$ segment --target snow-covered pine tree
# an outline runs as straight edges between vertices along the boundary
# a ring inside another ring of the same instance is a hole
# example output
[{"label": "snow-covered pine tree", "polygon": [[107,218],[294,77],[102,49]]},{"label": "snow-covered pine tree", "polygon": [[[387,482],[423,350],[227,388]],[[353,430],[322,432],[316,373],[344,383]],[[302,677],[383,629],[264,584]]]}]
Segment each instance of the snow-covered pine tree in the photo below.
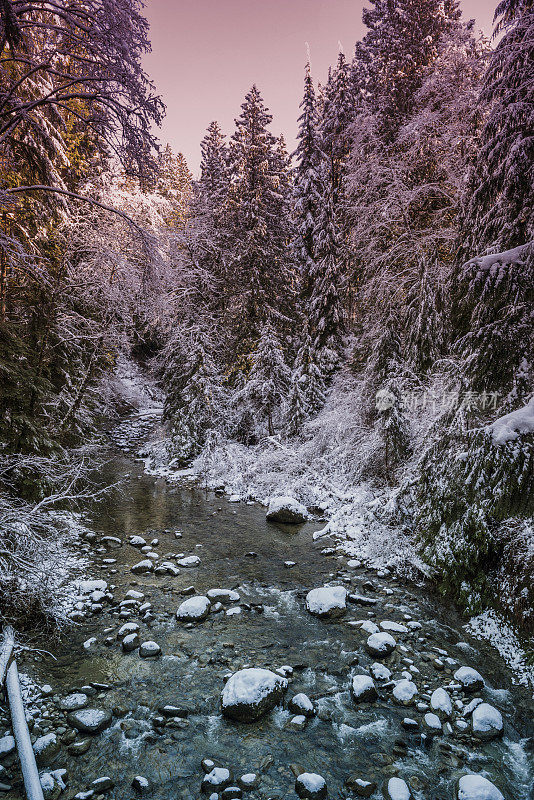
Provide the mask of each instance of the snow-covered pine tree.
[{"label": "snow-covered pine tree", "polygon": [[322,179],[324,191],[314,232],[316,263],[315,276],[307,309],[310,332],[319,363],[325,377],[331,376],[340,363],[344,349],[345,318],[344,295],[346,286],[342,268],[340,238],[335,212],[328,164],[324,162],[323,173],[327,171],[327,177]]},{"label": "snow-covered pine tree", "polygon": [[355,104],[355,96],[350,64],[346,60],[344,54],[340,51],[335,71],[330,72],[328,81],[324,89],[324,99],[321,118],[321,147],[330,162],[329,174],[331,179],[334,204],[335,208],[341,200],[341,191],[346,162],[350,149],[350,128],[354,118]]},{"label": "snow-covered pine tree", "polygon": [[265,435],[273,436],[283,414],[283,406],[287,393],[290,377],[290,372],[287,366],[282,348],[273,325],[269,321],[262,326],[260,337],[251,358],[252,364],[249,374],[245,378],[244,385],[236,393],[233,400],[236,416],[236,435],[247,443],[255,442]]},{"label": "snow-covered pine tree", "polygon": [[191,343],[188,336],[169,350],[170,357],[167,363],[164,378],[167,391],[164,412],[170,423],[173,454],[181,464],[185,464],[200,453],[208,432],[221,427],[224,417],[224,395],[218,370],[210,354],[208,338],[198,330]]},{"label": "snow-covered pine tree", "polygon": [[534,339],[532,333],[534,326],[534,244],[530,243],[501,253],[471,259],[456,272],[451,281],[454,303],[454,319],[456,334],[455,349],[463,360],[465,380],[469,389],[476,392],[496,393],[507,410],[516,407],[532,390],[534,374]]},{"label": "snow-covered pine tree", "polygon": [[534,239],[534,205],[532,188],[534,184],[534,104],[533,93],[534,71],[534,7],[531,0],[505,0],[499,4],[496,14],[498,29],[503,35],[494,50],[485,78],[480,100],[490,111],[480,137],[480,148],[469,179],[466,192],[466,207],[462,225],[464,238],[462,255],[466,260],[478,253],[507,250]]},{"label": "snow-covered pine tree", "polygon": [[325,158],[322,151],[316,97],[309,62],[305,69],[304,94],[300,107],[302,111],[299,120],[298,144],[295,153],[297,161],[294,172],[293,213],[296,234],[294,240],[294,247],[300,272],[301,296],[306,301],[310,300],[317,269],[316,258],[317,258],[315,237],[318,218],[325,189],[322,180],[322,166]]},{"label": "snow-covered pine tree", "polygon": [[308,329],[307,328],[302,343],[297,353],[291,376],[291,383],[289,395],[287,421],[289,435],[296,435],[300,430],[304,422],[312,415],[316,413],[323,407],[325,400],[325,385],[323,372],[318,360]]},{"label": "snow-covered pine tree", "polygon": [[407,357],[417,373],[425,373],[431,368],[443,352],[446,338],[445,328],[442,310],[441,289],[436,277],[439,273],[438,269],[429,270],[428,265],[423,263],[420,281],[415,288],[413,298],[408,305],[407,320],[408,339],[407,344]]},{"label": "snow-covered pine tree", "polygon": [[415,94],[423,82],[428,68],[437,56],[442,35],[456,25],[460,15],[457,0],[369,0],[372,7],[363,9],[363,21],[368,30],[357,53],[361,65],[366,65],[366,69],[354,70],[365,83],[362,87],[373,110],[380,115],[383,125],[383,133],[387,138],[393,134],[411,111]]},{"label": "snow-covered pine tree", "polygon": [[231,183],[224,214],[226,233],[233,253],[229,257],[228,271],[232,286],[232,299],[229,310],[229,324],[233,328],[240,351],[245,352],[258,337],[266,320],[276,321],[277,327],[290,327],[294,300],[292,266],[288,249],[289,235],[289,183],[278,142],[268,129],[272,119],[257,88],[253,86],[246,96],[230,146]]},{"label": "snow-covered pine tree", "polygon": [[221,209],[228,187],[228,151],[223,134],[217,121],[212,121],[208,127],[206,134],[201,143],[201,153],[200,176],[198,185],[205,201],[216,212]]}]

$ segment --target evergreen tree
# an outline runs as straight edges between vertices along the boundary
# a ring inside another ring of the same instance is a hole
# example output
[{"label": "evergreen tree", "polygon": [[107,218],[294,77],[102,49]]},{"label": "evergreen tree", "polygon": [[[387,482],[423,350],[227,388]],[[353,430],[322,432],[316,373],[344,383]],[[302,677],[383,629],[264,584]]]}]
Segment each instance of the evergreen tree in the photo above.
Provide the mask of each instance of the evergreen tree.
[{"label": "evergreen tree", "polygon": [[290,376],[281,345],[273,325],[268,322],[262,327],[260,337],[255,351],[252,355],[252,366],[243,386],[236,394],[234,402],[237,414],[237,431],[239,436],[247,442],[255,441],[266,433],[271,436],[275,434],[275,424],[281,415],[283,403],[287,393]]},{"label": "evergreen tree", "polygon": [[368,30],[356,55],[364,68],[359,71],[370,107],[381,116],[385,138],[393,133],[411,111],[415,94],[423,82],[428,68],[437,56],[442,35],[454,27],[460,17],[457,0],[369,0],[372,7],[363,9],[363,21]]},{"label": "evergreen tree", "polygon": [[321,120],[322,148],[329,160],[329,174],[332,184],[333,201],[335,208],[341,201],[341,194],[342,182],[345,172],[346,161],[350,150],[350,127],[354,118],[355,104],[355,97],[350,65],[346,61],[344,54],[340,51],[336,68],[330,75],[324,90],[324,99]]},{"label": "evergreen tree", "polygon": [[209,125],[205,136],[201,143],[201,153],[200,176],[198,184],[205,200],[214,209],[221,209],[228,187],[228,151],[225,141],[225,137],[216,121],[212,121]]},{"label": "evergreen tree", "polygon": [[[308,310],[308,316],[313,344],[323,371],[326,376],[331,375],[340,362],[343,351],[343,337],[345,330],[345,315],[343,297],[345,287],[340,255],[340,238],[336,222],[332,193],[330,190],[323,198],[314,233],[317,263]],[[329,181],[324,179],[323,186],[329,186]]]},{"label": "evergreen tree", "polygon": [[225,227],[231,250],[228,267],[229,277],[233,284],[233,297],[230,319],[241,345],[258,339],[262,327],[266,320],[276,321],[278,327],[291,325],[294,294],[290,260],[288,254],[289,232],[289,205],[287,168],[283,162],[277,141],[268,129],[272,119],[257,88],[253,86],[246,96],[230,147],[231,183],[225,209]]},{"label": "evergreen tree", "polygon": [[489,114],[481,136],[481,145],[467,185],[466,208],[463,223],[463,255],[466,259],[485,251],[507,250],[534,239],[534,208],[532,188],[534,184],[534,105],[533,92],[534,70],[534,6],[529,0],[504,0],[497,9],[498,30],[505,32],[493,53],[485,78],[480,101],[489,108]]},{"label": "evergreen tree", "polygon": [[171,351],[171,357],[166,366],[166,387],[167,391],[164,412],[171,425],[171,433],[174,456],[182,463],[186,463],[200,453],[209,431],[220,426],[223,415],[224,397],[219,374],[214,362],[209,353],[208,340],[198,331],[188,351],[184,352],[186,341],[181,342],[182,347],[174,347]]},{"label": "evergreen tree", "polygon": [[316,257],[317,259],[315,236],[321,202],[325,191],[322,180],[322,167],[324,156],[320,144],[319,122],[315,92],[309,64],[306,64],[304,94],[300,107],[302,112],[299,118],[298,144],[295,153],[297,160],[293,193],[293,212],[296,234],[294,241],[294,247],[301,275],[301,296],[307,301],[311,296],[317,270]]},{"label": "evergreen tree", "polygon": [[289,406],[287,419],[289,435],[297,435],[304,421],[323,407],[325,400],[325,390],[324,375],[308,331],[307,329],[305,335],[297,354],[291,377],[291,383],[289,397]]},{"label": "evergreen tree", "polygon": [[[443,316],[441,309],[440,287],[433,283],[430,271],[425,263],[420,282],[417,287],[416,296],[408,310],[407,328],[408,332],[408,356],[416,371],[422,374],[430,369],[443,352],[445,335]],[[434,270],[434,277],[438,271]]]}]

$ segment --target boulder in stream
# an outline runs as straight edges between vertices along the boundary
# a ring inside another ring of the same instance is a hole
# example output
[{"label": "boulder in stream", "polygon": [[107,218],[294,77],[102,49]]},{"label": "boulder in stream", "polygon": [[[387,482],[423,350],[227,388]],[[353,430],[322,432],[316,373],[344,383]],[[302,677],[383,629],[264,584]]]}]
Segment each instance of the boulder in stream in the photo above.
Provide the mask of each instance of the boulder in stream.
[{"label": "boulder in stream", "polygon": [[306,597],[306,608],[308,612],[316,616],[324,618],[336,618],[346,614],[346,604],[347,590],[341,586],[325,586],[309,591]]},{"label": "boulder in stream", "polygon": [[267,521],[272,522],[286,524],[300,524],[306,521],[308,517],[308,513],[306,508],[294,498],[288,496],[274,497],[270,502],[266,516]]},{"label": "boulder in stream", "polygon": [[233,674],[227,682],[223,690],[221,700],[222,710],[224,715],[242,722],[252,722],[258,719],[274,708],[281,700],[288,685],[287,679],[267,669],[259,668],[245,668]]},{"label": "boulder in stream", "polygon": [[181,603],[177,610],[176,615],[177,619],[182,622],[197,622],[206,619],[209,614],[211,604],[207,596],[198,595],[189,598]]},{"label": "boulder in stream", "polygon": [[463,775],[459,780],[456,790],[456,796],[457,800],[505,800],[499,789],[491,782],[483,776],[474,774]]},{"label": "boulder in stream", "polygon": [[374,681],[370,676],[364,675],[355,675],[351,682],[351,693],[353,700],[357,703],[372,702],[377,699],[378,695]]},{"label": "boulder in stream", "polygon": [[503,719],[499,710],[487,703],[480,703],[474,710],[472,714],[472,731],[474,736],[483,741],[488,741],[499,737],[503,735]]},{"label": "boulder in stream", "polygon": [[378,658],[385,658],[392,653],[396,646],[396,640],[389,634],[385,632],[379,632],[370,635],[366,642],[366,648],[371,655]]},{"label": "boulder in stream", "polygon": [[110,726],[112,719],[111,711],[93,708],[85,708],[68,714],[67,719],[69,725],[74,728],[83,733],[96,734]]},{"label": "boulder in stream", "polygon": [[313,773],[303,772],[296,778],[295,787],[295,791],[299,797],[308,800],[323,800],[328,796],[326,780],[320,775]]}]

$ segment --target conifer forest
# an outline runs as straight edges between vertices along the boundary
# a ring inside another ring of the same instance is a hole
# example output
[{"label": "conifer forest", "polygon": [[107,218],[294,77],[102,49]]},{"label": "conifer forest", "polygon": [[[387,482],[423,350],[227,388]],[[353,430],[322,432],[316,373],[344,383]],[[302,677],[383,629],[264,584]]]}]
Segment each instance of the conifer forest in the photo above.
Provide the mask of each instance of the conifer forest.
[{"label": "conifer forest", "polygon": [[[174,97],[161,93],[145,67],[152,41],[147,12],[154,0],[44,0],[0,0],[0,636],[0,798],[42,800],[286,799],[337,800],[532,800],[534,789],[534,7],[532,0],[499,0],[490,34],[480,32],[458,0],[358,0],[364,35],[348,31],[326,74],[315,74],[312,50],[300,73],[283,77],[301,87],[294,128],[280,135],[270,98],[252,73],[231,130],[213,119],[199,144],[200,166],[191,165],[158,132]],[[174,0],[173,20],[192,5]],[[248,0],[258,12],[274,0]],[[12,700],[16,681],[24,706]]]}]

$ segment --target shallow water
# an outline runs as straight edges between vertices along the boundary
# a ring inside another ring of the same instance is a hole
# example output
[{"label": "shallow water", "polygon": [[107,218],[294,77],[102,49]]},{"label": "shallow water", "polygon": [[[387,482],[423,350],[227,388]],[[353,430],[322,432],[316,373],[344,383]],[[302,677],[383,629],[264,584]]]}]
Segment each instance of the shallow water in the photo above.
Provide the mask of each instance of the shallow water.
[{"label": "shallow water", "polygon": [[[378,783],[377,799],[387,778],[396,775],[409,781],[416,799],[439,800],[452,797],[456,779],[467,772],[479,772],[494,781],[508,800],[528,800],[533,777],[532,708],[528,692],[513,685],[504,664],[490,646],[472,639],[462,627],[462,620],[423,589],[361,567],[351,570],[341,552],[322,553],[331,540],[313,541],[312,534],[320,525],[307,524],[295,529],[266,523],[264,509],[254,504],[236,503],[198,488],[174,487],[143,473],[141,465],[115,452],[101,476],[105,480],[123,479],[122,492],[103,502],[92,516],[90,527],[100,536],[120,536],[122,547],[101,552],[98,543],[91,546],[91,577],[105,579],[112,588],[115,603],[85,620],[52,651],[57,660],[28,661],[23,668],[40,684],[49,683],[60,697],[93,681],[111,685],[90,699],[90,706],[113,710],[113,726],[94,738],[86,755],[71,757],[64,747],[50,768],[67,767],[70,785],[62,797],[71,798],[101,775],[110,775],[116,786],[105,796],[125,800],[136,796],[130,782],[139,774],[151,781],[150,799],[200,798],[201,758],[209,757],[238,776],[247,772],[262,773],[258,789],[245,795],[253,800],[295,797],[293,765],[325,776],[331,799],[352,797],[343,784],[350,774]],[[346,622],[365,619],[421,622],[422,630],[397,637],[398,648],[386,663],[397,678],[409,666],[400,659],[410,659],[419,671],[414,677],[421,695],[452,682],[453,664],[439,672],[424,654],[436,655],[436,646],[457,662],[477,668],[488,684],[480,696],[500,709],[506,722],[504,740],[478,745],[458,732],[425,742],[419,733],[406,733],[400,725],[404,716],[422,720],[420,711],[394,704],[388,690],[373,704],[355,705],[347,692],[352,674],[363,673],[374,660],[363,648],[367,635]],[[304,690],[316,703],[319,714],[300,731],[290,728],[291,714],[281,706],[259,722],[247,725],[224,719],[220,712],[220,697],[225,675],[246,665],[276,668],[289,664],[294,670],[286,698]],[[106,647],[105,636],[113,636],[126,619],[119,618],[116,605],[132,587],[142,592],[153,607],[154,621],[146,625],[135,615],[128,619],[140,623],[140,640],[155,640],[163,650],[159,659],[141,659],[136,651],[125,655],[118,640]],[[345,580],[347,587],[379,599],[373,608],[350,605],[343,620],[319,621],[304,610],[306,591],[327,582]],[[241,596],[239,615],[213,614],[204,622],[189,628],[175,619],[175,610],[184,597],[181,591],[192,584],[199,595],[211,588],[236,588]],[[200,566],[180,569],[178,576],[133,575],[129,568],[145,557],[126,541],[131,534],[157,540],[160,563],[168,553],[200,556]],[[187,721],[155,731],[153,724],[159,705],[185,706]],[[92,636],[98,641],[87,651],[82,644]],[[116,558],[117,564],[103,565],[104,558]],[[283,564],[288,559],[297,563],[290,569]],[[361,587],[370,579],[375,589]]]}]

